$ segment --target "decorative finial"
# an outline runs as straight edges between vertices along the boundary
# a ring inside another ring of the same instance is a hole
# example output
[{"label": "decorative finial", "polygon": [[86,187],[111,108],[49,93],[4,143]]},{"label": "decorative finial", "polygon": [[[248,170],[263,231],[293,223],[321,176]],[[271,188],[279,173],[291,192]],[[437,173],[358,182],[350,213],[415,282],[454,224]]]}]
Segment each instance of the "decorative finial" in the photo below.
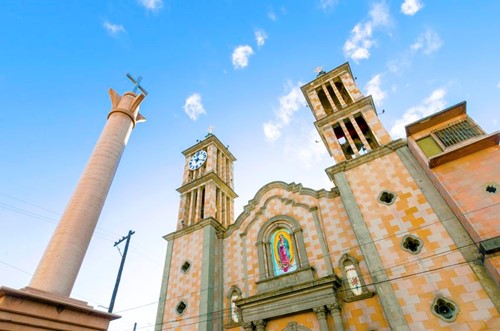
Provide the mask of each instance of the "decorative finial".
[{"label": "decorative finial", "polygon": [[207,133],[207,137],[213,134],[214,127],[211,125],[208,127]]},{"label": "decorative finial", "polygon": [[141,80],[142,82],[142,77],[140,76],[139,75],[137,79],[134,79],[128,72],[126,75],[134,84],[135,85],[132,91],[134,93],[136,93],[138,89],[146,96],[148,93],[140,84]]},{"label": "decorative finial", "polygon": [[322,75],[327,73],[324,71],[322,66],[319,66],[313,71],[317,73],[317,77],[321,76]]}]

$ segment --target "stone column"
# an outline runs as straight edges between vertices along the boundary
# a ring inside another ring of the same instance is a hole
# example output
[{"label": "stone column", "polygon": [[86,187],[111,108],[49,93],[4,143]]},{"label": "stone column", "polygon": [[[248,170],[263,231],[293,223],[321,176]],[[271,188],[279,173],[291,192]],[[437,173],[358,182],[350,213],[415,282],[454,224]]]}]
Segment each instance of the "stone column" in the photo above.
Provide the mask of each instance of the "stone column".
[{"label": "stone column", "polygon": [[326,318],[326,310],[324,306],[320,306],[320,307],[313,308],[313,310],[316,315],[320,325],[320,331],[329,331],[329,330]]},{"label": "stone column", "polygon": [[121,157],[135,123],[144,119],[138,112],[138,106],[144,98],[143,94],[137,95],[131,92],[127,92],[122,96],[118,95],[114,90],[110,89],[109,93],[112,101],[112,109],[108,116],[108,120],[76,188],[38,266],[29,286],[36,289],[69,297],[91,239]]},{"label": "stone column", "polygon": [[344,331],[344,328],[342,320],[341,311],[341,304],[337,303],[333,303],[335,304],[328,305],[327,308],[329,309],[334,321],[335,331]]},{"label": "stone column", "polygon": [[255,322],[254,323],[256,327],[256,331],[265,331],[265,329],[266,321],[262,320],[259,320]]}]

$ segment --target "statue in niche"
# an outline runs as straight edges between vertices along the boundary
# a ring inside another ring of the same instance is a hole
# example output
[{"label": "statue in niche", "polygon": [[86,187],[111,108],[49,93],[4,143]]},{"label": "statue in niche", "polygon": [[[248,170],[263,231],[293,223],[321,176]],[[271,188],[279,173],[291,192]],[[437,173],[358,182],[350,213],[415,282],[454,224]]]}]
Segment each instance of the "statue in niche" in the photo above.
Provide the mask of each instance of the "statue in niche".
[{"label": "statue in niche", "polygon": [[361,295],[362,293],[361,282],[359,278],[355,267],[351,264],[346,264],[345,266],[345,270],[347,278],[350,288],[354,295]]},{"label": "statue in niche", "polygon": [[271,243],[274,268],[274,275],[280,275],[297,269],[297,266],[295,262],[295,256],[291,237],[289,233],[284,229],[278,229],[273,235],[271,239]]},{"label": "statue in niche", "polygon": [[235,301],[239,299],[239,297],[237,293],[233,293],[233,294],[231,297],[231,318],[234,323],[239,323],[239,308],[236,306]]}]

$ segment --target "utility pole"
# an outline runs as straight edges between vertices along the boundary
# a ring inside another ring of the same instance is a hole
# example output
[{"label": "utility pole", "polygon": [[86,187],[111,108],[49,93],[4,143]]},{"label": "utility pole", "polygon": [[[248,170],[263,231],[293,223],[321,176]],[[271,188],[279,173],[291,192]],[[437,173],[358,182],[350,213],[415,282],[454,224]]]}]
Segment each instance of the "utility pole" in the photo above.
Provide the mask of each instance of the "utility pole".
[{"label": "utility pole", "polygon": [[115,247],[119,244],[125,240],[126,240],[125,248],[122,257],[120,266],[114,288],[110,304],[108,311],[110,313],[112,313],[120,281],[122,272],[124,265],[128,249],[131,236],[136,232],[129,230],[128,235],[123,237],[118,241],[114,243],[114,247]]}]

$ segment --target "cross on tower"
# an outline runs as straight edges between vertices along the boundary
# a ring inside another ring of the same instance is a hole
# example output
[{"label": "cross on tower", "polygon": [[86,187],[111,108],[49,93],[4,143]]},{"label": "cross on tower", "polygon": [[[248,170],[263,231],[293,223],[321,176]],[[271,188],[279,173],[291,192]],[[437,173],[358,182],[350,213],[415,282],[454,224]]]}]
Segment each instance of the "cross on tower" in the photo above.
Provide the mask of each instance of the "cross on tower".
[{"label": "cross on tower", "polygon": [[142,77],[140,76],[139,75],[137,79],[134,79],[128,72],[126,75],[134,84],[133,92],[136,93],[138,89],[145,95],[149,94],[148,93],[140,84],[141,80],[142,82]]}]

